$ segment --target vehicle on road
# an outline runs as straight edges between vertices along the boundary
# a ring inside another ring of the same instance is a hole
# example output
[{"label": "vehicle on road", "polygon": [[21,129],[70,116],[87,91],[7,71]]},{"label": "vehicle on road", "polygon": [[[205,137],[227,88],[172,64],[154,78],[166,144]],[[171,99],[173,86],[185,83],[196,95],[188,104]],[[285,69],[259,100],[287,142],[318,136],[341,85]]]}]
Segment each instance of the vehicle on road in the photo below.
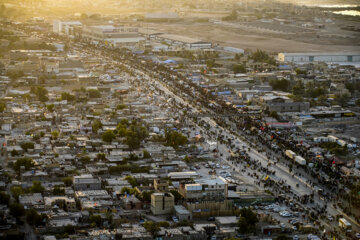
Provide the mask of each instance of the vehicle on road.
[{"label": "vehicle on road", "polygon": [[339,227],[343,230],[350,233],[351,231],[352,233],[352,226],[350,222],[349,222],[344,218],[340,218],[339,221]]}]

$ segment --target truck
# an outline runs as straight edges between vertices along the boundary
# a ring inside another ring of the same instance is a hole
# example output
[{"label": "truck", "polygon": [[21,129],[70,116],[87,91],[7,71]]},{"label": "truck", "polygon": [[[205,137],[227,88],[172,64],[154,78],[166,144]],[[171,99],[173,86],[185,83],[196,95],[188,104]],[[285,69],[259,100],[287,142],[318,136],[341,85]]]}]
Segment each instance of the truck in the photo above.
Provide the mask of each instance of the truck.
[{"label": "truck", "polygon": [[296,155],[292,150],[286,150],[285,153],[286,156],[291,159],[294,160]]},{"label": "truck", "polygon": [[339,227],[345,231],[348,232],[352,232],[352,227],[351,223],[350,223],[344,218],[340,218],[339,221]]},{"label": "truck", "polygon": [[295,156],[295,162],[299,163],[298,164],[303,166],[307,164],[306,160],[302,157],[300,156]]}]

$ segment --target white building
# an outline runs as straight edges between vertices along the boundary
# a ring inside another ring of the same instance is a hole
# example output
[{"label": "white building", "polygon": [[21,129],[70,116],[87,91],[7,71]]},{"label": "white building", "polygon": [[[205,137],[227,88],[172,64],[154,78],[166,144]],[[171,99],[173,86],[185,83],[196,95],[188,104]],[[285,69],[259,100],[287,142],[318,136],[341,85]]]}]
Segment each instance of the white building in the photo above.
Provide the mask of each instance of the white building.
[{"label": "white building", "polygon": [[53,23],[53,32],[59,34],[72,35],[73,29],[76,26],[82,26],[82,23],[78,21],[66,21],[54,20]]},{"label": "white building", "polygon": [[316,62],[337,63],[360,63],[360,53],[354,53],[338,52],[336,53],[279,53],[278,56],[278,60],[281,62],[307,63],[312,62]]},{"label": "white building", "polygon": [[160,41],[164,42],[174,47],[191,50],[202,49],[211,49],[212,47],[212,43],[210,42],[203,41],[185,36],[172,34],[162,34],[160,35],[156,35],[155,38]]}]

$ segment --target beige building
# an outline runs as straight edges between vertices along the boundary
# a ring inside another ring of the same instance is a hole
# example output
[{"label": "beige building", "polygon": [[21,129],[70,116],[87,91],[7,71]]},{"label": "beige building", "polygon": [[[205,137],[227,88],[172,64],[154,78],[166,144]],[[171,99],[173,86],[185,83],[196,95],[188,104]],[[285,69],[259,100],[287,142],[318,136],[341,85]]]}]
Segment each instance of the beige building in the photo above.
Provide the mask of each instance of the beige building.
[{"label": "beige building", "polygon": [[228,193],[228,185],[226,181],[223,177],[218,177],[213,179],[199,180],[192,184],[181,184],[180,187],[179,192],[186,200],[191,202],[194,201],[198,202],[201,201],[214,201],[212,200],[221,201],[227,199]]},{"label": "beige building", "polygon": [[154,179],[154,186],[155,190],[164,192],[168,191],[168,187],[169,185],[168,181],[163,180],[159,179]]},{"label": "beige building", "polygon": [[169,214],[173,211],[175,200],[174,196],[170,193],[153,193],[151,196],[151,210],[154,215],[160,215]]}]

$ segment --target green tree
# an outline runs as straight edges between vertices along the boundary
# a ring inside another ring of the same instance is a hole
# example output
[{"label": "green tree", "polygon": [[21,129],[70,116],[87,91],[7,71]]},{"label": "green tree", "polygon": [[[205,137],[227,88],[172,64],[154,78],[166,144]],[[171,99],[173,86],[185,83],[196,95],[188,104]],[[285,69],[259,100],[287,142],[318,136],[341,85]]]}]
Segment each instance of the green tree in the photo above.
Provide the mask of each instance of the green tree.
[{"label": "green tree", "polygon": [[46,105],[46,107],[49,112],[53,112],[54,110],[55,105],[53,104],[48,104],[50,105]]},{"label": "green tree", "polygon": [[177,202],[183,198],[181,194],[176,190],[172,189],[174,190],[170,190],[170,192],[174,197],[175,198],[175,202]]},{"label": "green tree", "polygon": [[10,200],[10,196],[4,192],[2,190],[0,193],[0,204],[3,204],[8,205]]},{"label": "green tree", "polygon": [[278,120],[279,118],[279,116],[277,112],[276,111],[272,111],[271,113],[270,111],[270,115],[269,113],[270,117],[274,118]]},{"label": "green tree", "polygon": [[62,178],[63,183],[64,181],[65,186],[69,187],[70,186],[72,185],[73,181],[71,177],[66,177]]},{"label": "green tree", "polygon": [[187,143],[188,141],[187,137],[176,131],[166,131],[165,135],[166,145],[174,147],[176,149],[178,149],[178,147]]},{"label": "green tree", "polygon": [[23,71],[15,70],[11,70],[9,71],[8,71],[6,75],[13,81],[19,78],[24,76],[24,75]]},{"label": "green tree", "polygon": [[98,153],[97,155],[97,159],[100,160],[101,160],[105,161],[106,159],[106,154],[104,153]]},{"label": "green tree", "polygon": [[276,237],[275,240],[291,240],[291,238],[285,235],[280,235]]},{"label": "green tree", "polygon": [[47,89],[41,86],[37,86],[39,87],[31,87],[31,93],[34,93],[37,97],[40,102],[44,102],[48,101],[48,97],[47,96],[48,92]]},{"label": "green tree", "polygon": [[170,227],[170,226],[169,222],[165,221],[162,221],[157,224],[159,225],[157,226],[166,228]]},{"label": "green tree", "polygon": [[9,204],[10,214],[17,218],[25,215],[25,211],[23,205],[22,205],[18,203],[12,203],[10,205]]},{"label": "green tree", "polygon": [[144,159],[148,159],[152,157],[151,156],[150,154],[147,150],[143,150],[143,157]]},{"label": "green tree", "polygon": [[41,184],[39,181],[33,181],[33,185],[29,188],[29,191],[32,193],[43,193],[45,189]]},{"label": "green tree", "polygon": [[295,85],[293,87],[292,91],[294,95],[298,95],[303,96],[305,92],[305,88],[304,84],[300,81],[297,81]]},{"label": "green tree", "polygon": [[360,99],[357,99],[356,101],[356,105],[359,106],[360,106]]},{"label": "green tree", "polygon": [[126,108],[126,105],[124,104],[119,104],[118,106],[117,104],[116,110],[121,110]]},{"label": "green tree", "polygon": [[244,65],[240,64],[235,64],[237,65],[233,65],[233,70],[235,74],[240,73],[246,73],[246,69]]},{"label": "green tree", "polygon": [[122,195],[127,194],[131,195],[135,193],[135,190],[131,188],[127,187],[124,187],[121,189],[121,193]]},{"label": "green tree", "polygon": [[239,233],[244,234],[252,232],[254,232],[256,223],[258,222],[258,219],[256,213],[255,213],[249,208],[242,208],[240,211],[240,217],[238,223],[238,229]]},{"label": "green tree", "polygon": [[91,223],[95,223],[97,227],[98,225],[98,228],[101,224],[101,216],[99,215],[91,215],[89,219]]},{"label": "green tree", "polygon": [[276,62],[274,58],[269,55],[269,54],[264,51],[258,49],[250,55],[250,59],[252,59],[256,62],[260,62],[267,63],[272,65],[276,65]]},{"label": "green tree", "polygon": [[143,191],[141,196],[141,200],[144,202],[150,202],[151,200],[151,194],[154,192],[152,191]]},{"label": "green tree", "polygon": [[63,188],[58,187],[60,186],[55,186],[53,190],[53,195],[57,196],[61,196],[65,195],[65,189]]},{"label": "green tree", "polygon": [[20,143],[21,148],[26,152],[29,150],[27,149],[34,149],[34,143],[30,142],[25,142],[21,144]]},{"label": "green tree", "polygon": [[92,98],[101,98],[101,94],[99,90],[93,89],[89,89],[91,90],[88,90],[89,97]]},{"label": "green tree", "polygon": [[136,133],[136,132],[131,131],[127,131],[126,133],[126,137],[125,144],[127,144],[128,145],[130,149],[136,149],[140,147],[140,143],[141,143],[139,138],[137,134]]},{"label": "green tree", "polygon": [[73,95],[67,92],[63,92],[62,94],[61,92],[61,100],[66,100],[70,102],[72,102],[76,100],[76,97]]},{"label": "green tree", "polygon": [[297,75],[305,74],[308,72],[306,70],[302,70],[298,68],[296,68],[295,71]]},{"label": "green tree", "polygon": [[289,81],[285,79],[280,79],[282,80],[272,80],[268,83],[272,86],[273,90],[275,90],[288,91],[290,87],[290,81]]},{"label": "green tree", "polygon": [[31,158],[23,157],[25,158],[21,158],[17,159],[13,166],[13,167],[16,172],[19,172],[20,171],[20,167],[23,166],[24,166],[26,171],[33,167],[34,167],[35,163],[34,162]]},{"label": "green tree", "polygon": [[0,102],[0,111],[1,113],[5,111],[6,107],[6,104],[4,102]]},{"label": "green tree", "polygon": [[83,156],[78,160],[80,160],[82,164],[89,164],[91,162],[91,158],[88,156]]},{"label": "green tree", "polygon": [[341,95],[336,95],[335,98],[336,101],[339,105],[344,107],[344,105],[345,107],[348,101],[349,101],[350,97],[348,94],[345,94]]},{"label": "green tree", "polygon": [[52,139],[57,140],[60,134],[57,130],[55,130],[51,132]]},{"label": "green tree", "polygon": [[19,200],[19,196],[23,194],[24,192],[22,188],[18,186],[12,186],[10,189],[10,191],[12,195],[16,200],[17,201]]},{"label": "green tree", "polygon": [[17,150],[13,149],[11,152],[11,156],[14,157],[15,156],[19,156],[19,152]]},{"label": "green tree", "polygon": [[126,176],[125,179],[126,180],[127,180],[132,187],[134,187],[138,185],[136,179],[134,177],[130,176]]},{"label": "green tree", "polygon": [[101,121],[96,119],[96,120],[93,121],[92,126],[92,131],[95,133],[97,133],[100,128],[102,128],[103,125],[102,125]]},{"label": "green tree", "polygon": [[152,221],[146,221],[144,224],[144,228],[154,236],[160,229],[157,223],[156,223]]},{"label": "green tree", "polygon": [[38,213],[35,209],[31,209],[27,211],[26,212],[26,219],[29,224],[33,226],[45,225],[45,221],[47,220],[47,215],[45,214],[38,214]]},{"label": "green tree", "polygon": [[103,132],[102,139],[105,142],[111,143],[115,138],[116,140],[116,136],[112,130],[107,130],[104,134]]}]

